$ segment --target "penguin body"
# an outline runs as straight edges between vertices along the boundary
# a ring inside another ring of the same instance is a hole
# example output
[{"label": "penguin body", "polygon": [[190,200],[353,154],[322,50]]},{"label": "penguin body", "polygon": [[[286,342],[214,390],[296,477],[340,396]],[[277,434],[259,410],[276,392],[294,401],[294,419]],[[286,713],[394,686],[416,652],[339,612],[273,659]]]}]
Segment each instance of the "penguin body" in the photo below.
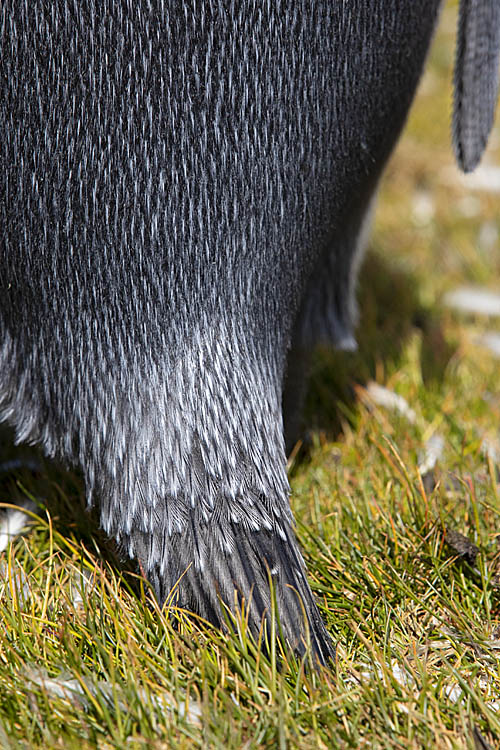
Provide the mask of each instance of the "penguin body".
[{"label": "penguin body", "polygon": [[438,12],[438,0],[248,2],[147,0],[94,2],[6,0],[2,8],[0,199],[2,242],[0,262],[0,416],[15,427],[17,439],[40,444],[46,453],[82,467],[90,503],[99,503],[102,525],[141,565],[163,602],[176,586],[174,602],[216,623],[224,622],[220,602],[250,601],[249,627],[255,635],[271,611],[269,580],[273,579],[283,634],[291,647],[301,652],[309,636],[318,661],[327,661],[333,650],[305,577],[305,567],[294,537],[285,464],[282,405],[288,353],[326,340],[337,346],[352,346],[355,317],[353,290],[365,223],[381,173],[402,128],[420,76]]}]

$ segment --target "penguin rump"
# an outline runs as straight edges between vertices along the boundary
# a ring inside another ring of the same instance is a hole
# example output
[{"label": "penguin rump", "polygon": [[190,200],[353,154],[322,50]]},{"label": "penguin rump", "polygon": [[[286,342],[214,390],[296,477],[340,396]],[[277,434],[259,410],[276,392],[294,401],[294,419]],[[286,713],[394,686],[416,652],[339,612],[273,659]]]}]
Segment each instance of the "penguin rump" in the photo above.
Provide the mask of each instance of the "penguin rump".
[{"label": "penguin rump", "polygon": [[[363,228],[382,170],[401,131],[420,76],[438,13],[438,0],[306,0],[174,2],[170,0],[106,1],[99,5],[88,0],[6,0],[1,7],[1,116],[0,415],[16,429],[16,439],[40,444],[46,453],[82,467],[90,503],[99,503],[101,524],[140,565],[163,603],[175,586],[174,602],[217,624],[224,624],[223,605],[246,600],[252,634],[270,621],[272,579],[284,639],[300,654],[309,638],[316,661],[326,663],[334,652],[306,579],[305,567],[294,534],[285,464],[282,403],[286,404],[285,425],[292,429],[296,364],[319,340],[342,346],[353,346],[353,288],[362,245]],[[454,142],[459,164],[468,171],[478,162],[492,124],[498,80],[500,4],[494,0],[462,1],[455,78]]]}]

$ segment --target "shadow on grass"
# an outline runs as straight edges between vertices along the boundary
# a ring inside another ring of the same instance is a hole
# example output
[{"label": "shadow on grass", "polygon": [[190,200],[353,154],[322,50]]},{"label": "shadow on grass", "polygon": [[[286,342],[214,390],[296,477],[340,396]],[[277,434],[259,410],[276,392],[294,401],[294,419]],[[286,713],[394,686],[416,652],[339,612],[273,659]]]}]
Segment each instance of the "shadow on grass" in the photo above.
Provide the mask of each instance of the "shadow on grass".
[{"label": "shadow on grass", "polygon": [[46,509],[49,513],[55,530],[64,538],[71,539],[80,547],[84,547],[105,563],[118,570],[124,575],[128,586],[135,594],[140,595],[141,587],[137,577],[138,572],[136,563],[128,558],[106,534],[100,527],[98,509],[94,506],[91,510],[87,507],[83,477],[78,470],[62,466],[56,462],[45,459],[38,449],[23,445],[15,446],[13,430],[4,425],[0,425],[0,502],[26,506],[26,502],[32,499],[37,507],[33,510],[43,517]]},{"label": "shadow on grass", "polygon": [[[360,314],[356,336],[359,349],[355,352],[345,352],[323,349],[315,353],[305,404],[302,423],[304,428],[322,433],[329,439],[337,439],[342,432],[342,424],[346,419],[352,424],[356,408],[355,385],[363,385],[376,378],[377,369],[390,374],[401,366],[405,345],[417,331],[421,337],[420,364],[423,382],[430,386],[438,387],[443,380],[445,369],[455,350],[445,339],[438,310],[424,307],[419,298],[419,280],[391,264],[373,251],[366,256],[360,273],[357,296]],[[307,449],[301,455],[307,456]]]}]

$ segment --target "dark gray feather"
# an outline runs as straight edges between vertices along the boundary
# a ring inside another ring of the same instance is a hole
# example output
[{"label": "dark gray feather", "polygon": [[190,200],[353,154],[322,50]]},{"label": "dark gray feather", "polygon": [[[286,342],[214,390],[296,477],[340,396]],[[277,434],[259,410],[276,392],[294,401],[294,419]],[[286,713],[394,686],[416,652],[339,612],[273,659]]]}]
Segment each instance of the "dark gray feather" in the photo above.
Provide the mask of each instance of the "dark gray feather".
[{"label": "dark gray feather", "polygon": [[457,46],[454,81],[453,140],[457,162],[463,171],[470,172],[478,165],[486,145],[493,124],[498,94],[500,42],[500,0],[460,0]]}]

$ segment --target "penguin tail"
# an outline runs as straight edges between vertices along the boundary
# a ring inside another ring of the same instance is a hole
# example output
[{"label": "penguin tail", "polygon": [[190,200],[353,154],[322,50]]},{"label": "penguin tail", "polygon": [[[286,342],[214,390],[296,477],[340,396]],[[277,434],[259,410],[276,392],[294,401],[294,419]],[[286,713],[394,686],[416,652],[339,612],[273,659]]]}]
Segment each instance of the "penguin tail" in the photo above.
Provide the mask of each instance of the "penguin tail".
[{"label": "penguin tail", "polygon": [[335,649],[323,622],[306,577],[305,566],[291,525],[287,522],[278,529],[264,529],[254,530],[240,523],[231,522],[224,524],[222,545],[217,543],[218,536],[211,525],[192,527],[188,533],[174,534],[170,539],[166,566],[161,569],[157,566],[148,573],[160,603],[192,612],[225,631],[244,626],[265,652],[271,653],[272,641],[277,638],[300,659],[308,652],[316,665],[327,665],[335,659]]}]

